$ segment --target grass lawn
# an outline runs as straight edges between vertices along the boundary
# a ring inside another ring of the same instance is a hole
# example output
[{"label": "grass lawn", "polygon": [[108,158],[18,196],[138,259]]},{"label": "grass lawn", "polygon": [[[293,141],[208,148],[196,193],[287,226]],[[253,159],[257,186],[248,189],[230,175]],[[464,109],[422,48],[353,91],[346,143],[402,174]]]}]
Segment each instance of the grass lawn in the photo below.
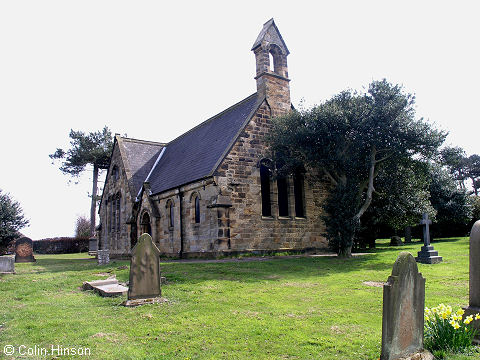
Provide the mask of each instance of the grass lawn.
[{"label": "grass lawn", "polygon": [[[120,281],[128,281],[129,270],[119,268],[129,261],[115,261],[106,266],[99,266],[86,254],[52,255],[36,255],[37,263],[16,264],[17,274],[0,276],[0,358],[50,359],[56,356],[18,356],[18,346],[23,345],[22,351],[36,346],[50,351],[52,345],[64,348],[90,348],[90,359],[376,359],[380,357],[382,316],[382,288],[364,285],[365,281],[386,282],[399,251],[408,251],[415,255],[420,249],[420,242],[394,249],[385,241],[379,243],[376,252],[346,260],[329,257],[274,258],[270,260],[217,263],[190,263],[162,262],[162,275],[168,279],[161,292],[170,301],[166,304],[127,308],[118,305],[126,298],[103,298],[80,289],[83,281],[106,278],[106,274],[115,274]],[[468,305],[468,238],[436,240],[434,247],[444,259],[443,263],[432,265],[419,264],[419,268],[426,280],[426,306],[431,307],[443,303],[458,307]],[[16,346],[15,356],[7,357],[2,350],[6,344]],[[448,357],[455,360],[476,359],[478,355],[459,355]],[[58,356],[59,359],[81,358],[77,356]]]}]

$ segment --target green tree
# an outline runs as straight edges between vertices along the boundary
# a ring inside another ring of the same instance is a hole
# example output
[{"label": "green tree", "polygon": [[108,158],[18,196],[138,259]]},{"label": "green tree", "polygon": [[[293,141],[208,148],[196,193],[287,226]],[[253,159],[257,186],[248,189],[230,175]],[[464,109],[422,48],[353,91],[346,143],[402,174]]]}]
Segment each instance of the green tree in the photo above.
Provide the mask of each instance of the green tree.
[{"label": "green tree", "polygon": [[19,203],[11,198],[9,194],[3,193],[0,188],[0,246],[5,246],[11,241],[17,237],[18,230],[19,230],[28,225],[29,221],[24,217],[23,211]]},{"label": "green tree", "polygon": [[110,130],[105,126],[101,131],[91,132],[87,134],[81,131],[77,131],[71,130],[69,135],[71,147],[66,151],[58,147],[54,154],[49,155],[52,160],[63,160],[60,169],[63,173],[77,177],[85,170],[88,164],[93,167],[93,177],[92,196],[90,216],[90,235],[93,236],[95,231],[95,223],[97,196],[97,187],[99,170],[108,168],[113,145],[113,138]]},{"label": "green tree", "polygon": [[428,213],[430,218],[435,218],[436,212],[431,203],[429,189],[430,181],[430,168],[429,164],[421,161],[408,159],[404,164],[393,162],[386,163],[383,169],[376,178],[376,183],[375,187],[377,196],[373,199],[371,207],[371,216],[377,224],[384,224],[395,230],[395,232],[408,226],[416,226],[424,213]]},{"label": "green tree", "polygon": [[472,182],[473,189],[476,196],[478,196],[480,185],[480,156],[476,154],[474,154],[466,158],[466,175]]},{"label": "green tree", "polygon": [[429,190],[431,202],[437,213],[434,224],[431,228],[437,230],[436,236],[457,236],[467,232],[467,225],[472,218],[472,212],[473,208],[471,199],[466,190],[458,187],[455,182],[455,178],[440,166],[433,164],[430,171],[430,183]]},{"label": "green tree", "polygon": [[355,236],[360,226],[360,219],[371,204],[375,188],[375,180],[388,163],[400,162],[415,158],[422,159],[432,158],[446,137],[446,133],[439,131],[421,119],[415,119],[414,96],[404,93],[401,87],[383,80],[370,83],[367,93],[361,94],[351,91],[344,91],[331,99],[309,110],[293,111],[287,115],[273,121],[273,126],[268,139],[273,159],[284,164],[278,172],[291,172],[301,165],[317,171],[329,181],[331,188],[324,205],[327,215],[325,219],[328,239],[340,257],[349,257]]}]

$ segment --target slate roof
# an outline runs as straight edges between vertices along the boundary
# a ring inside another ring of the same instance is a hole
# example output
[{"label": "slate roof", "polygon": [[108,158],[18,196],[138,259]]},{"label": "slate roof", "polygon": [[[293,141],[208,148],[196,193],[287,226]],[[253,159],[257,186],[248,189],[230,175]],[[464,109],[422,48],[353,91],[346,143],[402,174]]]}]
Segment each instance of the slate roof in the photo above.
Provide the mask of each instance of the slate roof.
[{"label": "slate roof", "polygon": [[[167,144],[165,150],[149,177],[152,194],[156,194],[206,177],[211,176],[230,149],[236,139],[260,105],[263,99],[259,99],[256,93],[204,122]],[[146,179],[148,165],[142,173],[146,175],[142,180]],[[156,147],[157,153],[160,153],[161,147]],[[157,160],[150,158],[149,164]],[[141,161],[135,159],[138,163]]]},{"label": "slate roof", "polygon": [[131,187],[132,196],[136,196],[146,178],[153,166],[165,144],[154,142],[121,137],[119,141],[123,154],[125,168],[126,166],[128,180]]},{"label": "slate roof", "polygon": [[261,45],[262,41],[265,41],[276,44],[282,48],[286,55],[289,55],[289,51],[275,23],[273,18],[264,24],[262,29],[255,42],[251,50],[253,50]]}]

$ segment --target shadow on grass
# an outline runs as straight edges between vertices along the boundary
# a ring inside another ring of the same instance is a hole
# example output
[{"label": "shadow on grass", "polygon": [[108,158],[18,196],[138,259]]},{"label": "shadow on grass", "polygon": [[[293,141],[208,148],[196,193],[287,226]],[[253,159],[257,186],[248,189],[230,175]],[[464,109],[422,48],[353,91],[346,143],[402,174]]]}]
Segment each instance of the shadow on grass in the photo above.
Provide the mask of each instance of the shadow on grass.
[{"label": "shadow on grass", "polygon": [[[420,251],[420,249],[424,244],[423,240],[416,240],[409,243],[405,243],[401,246],[391,246],[385,241],[377,245],[376,249],[367,249],[363,252],[370,253],[383,253],[405,251],[411,251],[413,246],[415,251]],[[436,239],[430,243],[434,245],[438,243],[452,243],[457,242],[463,240],[462,238],[443,238],[441,239]],[[363,250],[359,250],[360,252]],[[468,242],[467,245],[468,247]]]},{"label": "shadow on grass", "polygon": [[[361,270],[390,271],[393,264],[375,259],[375,254],[373,253],[346,259],[340,259],[336,257],[302,257],[288,258],[276,257],[269,259],[258,259],[227,262],[209,263],[175,262],[161,263],[162,276],[166,276],[168,282],[183,283],[197,283],[210,280],[220,280],[245,282],[268,281],[274,281],[278,279],[320,277],[334,276],[341,273],[346,273]],[[129,265],[129,260],[114,260],[107,265],[98,266],[95,259],[59,259],[39,258],[36,263],[31,263],[32,272],[39,274],[45,273],[72,272],[118,273],[120,266]],[[128,272],[128,268],[120,270]],[[29,269],[25,269],[28,274]]]}]

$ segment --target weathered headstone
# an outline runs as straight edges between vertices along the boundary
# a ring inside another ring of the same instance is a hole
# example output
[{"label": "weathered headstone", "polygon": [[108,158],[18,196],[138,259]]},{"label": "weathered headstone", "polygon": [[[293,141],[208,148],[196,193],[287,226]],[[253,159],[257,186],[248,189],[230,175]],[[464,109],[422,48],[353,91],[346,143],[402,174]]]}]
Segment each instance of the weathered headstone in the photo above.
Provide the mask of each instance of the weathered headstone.
[{"label": "weathered headstone", "polygon": [[153,242],[151,236],[147,234],[142,234],[132,251],[130,269],[128,299],[123,305],[132,306],[162,301],[161,294],[160,257],[159,259],[160,252]]},{"label": "weathered headstone", "polygon": [[18,263],[31,262],[35,262],[36,260],[33,255],[33,242],[30,238],[26,237],[20,237],[22,238],[16,240],[15,245],[15,262]]},{"label": "weathered headstone", "polygon": [[443,260],[441,256],[438,256],[438,251],[435,251],[433,246],[430,243],[430,235],[429,226],[432,222],[428,217],[428,213],[424,213],[423,218],[419,223],[424,226],[423,229],[423,234],[424,246],[421,247],[421,251],[418,252],[418,256],[414,259],[418,262],[428,264],[440,263]]},{"label": "weathered headstone", "polygon": [[401,237],[395,235],[391,237],[390,246],[402,246],[403,244]]},{"label": "weathered headstone", "polygon": [[5,255],[7,256],[0,256],[0,274],[2,273],[6,274],[11,273],[15,273],[15,257],[10,255]]},{"label": "weathered headstone", "polygon": [[423,351],[423,345],[425,290],[425,280],[419,272],[415,260],[411,254],[407,252],[401,252],[393,266],[392,274],[383,288],[383,308],[382,331],[382,341],[381,360],[390,360],[418,353]]},{"label": "weathered headstone", "polygon": [[407,226],[406,228],[405,226],[405,243],[411,243],[412,241],[412,237],[411,226]]},{"label": "weathered headstone", "polygon": [[[480,313],[480,220],[475,222],[471,230],[470,235],[469,264],[469,306],[465,310],[464,317],[473,314]],[[478,331],[477,340],[480,336],[480,321],[475,321],[471,323]]]},{"label": "weathered headstone", "polygon": [[103,250],[98,250],[97,253],[98,264],[101,265],[105,265],[109,264],[110,260],[109,254],[109,250],[107,249]]},{"label": "weathered headstone", "polygon": [[89,246],[88,253],[90,256],[97,255],[98,247],[98,243],[97,238],[94,237],[89,239]]}]

